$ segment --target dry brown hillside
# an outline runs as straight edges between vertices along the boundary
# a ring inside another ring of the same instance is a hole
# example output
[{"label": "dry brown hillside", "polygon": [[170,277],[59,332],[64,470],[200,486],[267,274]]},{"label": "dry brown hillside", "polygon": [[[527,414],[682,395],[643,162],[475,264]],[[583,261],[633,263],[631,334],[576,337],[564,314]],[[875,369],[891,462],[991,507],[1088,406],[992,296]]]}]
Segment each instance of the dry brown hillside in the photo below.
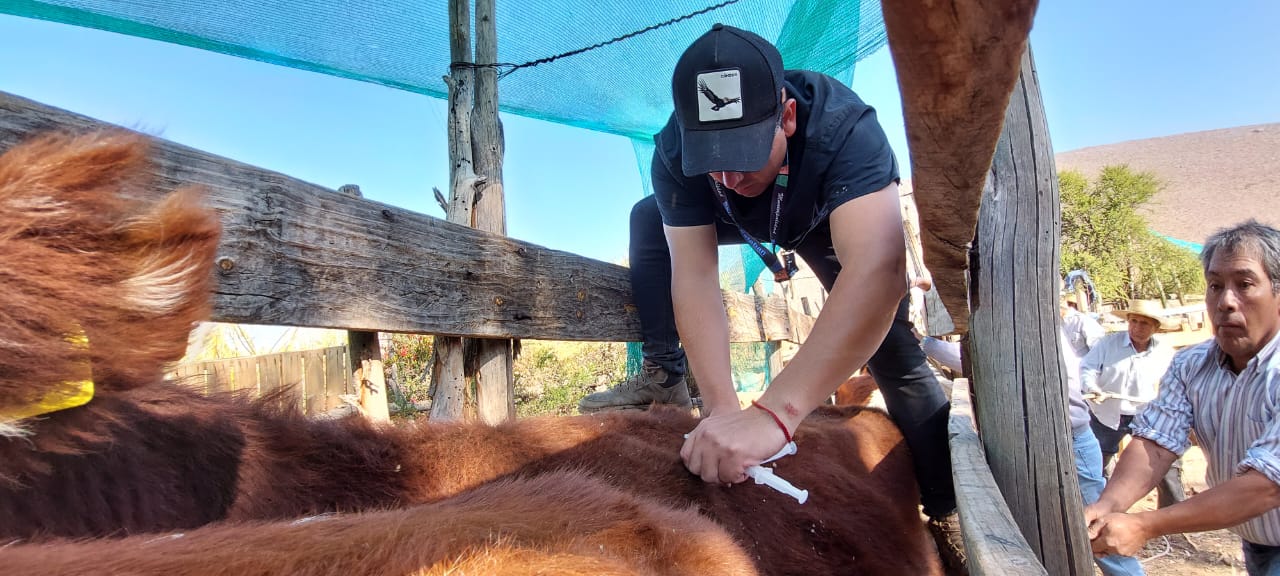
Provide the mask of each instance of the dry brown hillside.
[{"label": "dry brown hillside", "polygon": [[1126,164],[1137,170],[1155,172],[1165,187],[1153,200],[1146,213],[1153,230],[1183,240],[1200,243],[1215,230],[1251,217],[1272,225],[1280,225],[1280,123],[1276,123],[1182,134],[1085,148],[1056,154],[1058,170],[1075,169],[1091,177],[1107,164]]}]

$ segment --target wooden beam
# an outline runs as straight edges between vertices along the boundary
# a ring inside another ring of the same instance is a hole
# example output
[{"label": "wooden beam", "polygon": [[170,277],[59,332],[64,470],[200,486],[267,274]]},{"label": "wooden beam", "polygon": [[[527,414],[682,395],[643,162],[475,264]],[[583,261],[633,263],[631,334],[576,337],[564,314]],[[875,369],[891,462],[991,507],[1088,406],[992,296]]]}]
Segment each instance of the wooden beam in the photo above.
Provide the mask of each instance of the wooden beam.
[{"label": "wooden beam", "polygon": [[[154,167],[139,195],[159,197],[181,186],[198,185],[207,190],[207,202],[221,213],[224,230],[215,267],[214,321],[445,335],[587,341],[639,341],[641,337],[626,268],[484,232],[346,194],[157,138],[153,142]],[[730,317],[737,319],[729,337],[735,342],[781,340],[802,341],[812,327],[813,318],[788,309],[782,297],[776,294],[762,300],[728,291],[724,296]],[[25,139],[49,130],[84,131],[121,128],[0,91],[0,154]]]},{"label": "wooden beam", "polygon": [[[455,63],[445,81],[449,88],[448,140],[451,181],[451,193],[446,215],[450,222],[470,227],[477,184],[472,158],[470,118],[473,105],[474,70],[467,65],[472,64],[470,0],[449,0],[451,62]],[[466,380],[462,338],[439,335],[433,339],[434,353],[434,365],[432,373],[432,403],[431,418],[436,421],[461,419],[465,415],[466,401]]]},{"label": "wooden beam", "polygon": [[1036,0],[953,0],[942,4],[933,0],[884,0],[882,9],[901,92],[912,166],[912,183],[919,211],[925,263],[958,331],[965,331],[968,314],[965,274],[968,245],[973,237],[983,185],[993,153],[1037,5]]},{"label": "wooden beam", "polygon": [[1066,370],[1059,347],[1058,287],[1060,220],[1056,169],[1033,62],[1029,51],[1023,55],[1021,75],[1010,101],[982,201],[972,263],[969,329],[972,373],[981,435],[992,473],[1024,536],[1049,572],[1056,575],[1093,575],[1092,557],[1086,536],[1066,401]]},{"label": "wooden beam", "polygon": [[975,576],[992,575],[1025,576],[1047,575],[1048,573],[1034,554],[1014,521],[988,466],[985,453],[977,433],[968,379],[960,378],[954,381],[948,428],[954,481],[961,528],[967,553],[969,573]]}]

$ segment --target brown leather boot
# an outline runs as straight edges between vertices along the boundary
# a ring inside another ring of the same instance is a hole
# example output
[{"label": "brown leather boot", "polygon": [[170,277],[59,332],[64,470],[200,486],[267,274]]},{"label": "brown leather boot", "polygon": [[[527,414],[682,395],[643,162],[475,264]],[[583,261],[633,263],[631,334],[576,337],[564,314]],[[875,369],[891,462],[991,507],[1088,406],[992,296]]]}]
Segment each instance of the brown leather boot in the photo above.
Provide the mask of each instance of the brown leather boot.
[{"label": "brown leather boot", "polygon": [[958,514],[953,512],[949,515],[936,518],[930,518],[926,526],[933,537],[944,567],[947,576],[968,576],[967,557],[961,532]]},{"label": "brown leather boot", "polygon": [[686,381],[684,376],[668,373],[657,364],[646,361],[641,373],[608,390],[596,392],[585,397],[579,403],[579,411],[585,414],[609,410],[643,410],[655,403],[676,405],[687,410],[693,406]]}]

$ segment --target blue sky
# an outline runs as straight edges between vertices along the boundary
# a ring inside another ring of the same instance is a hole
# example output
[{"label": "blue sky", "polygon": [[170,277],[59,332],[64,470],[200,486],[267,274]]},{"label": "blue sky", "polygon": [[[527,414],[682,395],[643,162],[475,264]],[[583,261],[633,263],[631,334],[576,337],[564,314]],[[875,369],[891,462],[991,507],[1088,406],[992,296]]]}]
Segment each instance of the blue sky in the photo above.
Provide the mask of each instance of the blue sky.
[{"label": "blue sky", "polygon": [[[397,90],[120,35],[0,15],[0,90],[160,135],[168,139],[333,188],[345,183],[359,183],[368,198],[441,217],[430,187],[448,190],[445,102]],[[1280,120],[1280,36],[1273,26],[1280,21],[1280,3],[1264,0],[1217,3],[1085,0],[1073,2],[1042,2],[1032,36],[1054,147],[1059,151],[1126,140]],[[644,194],[631,142],[623,138],[506,115],[505,185],[510,236],[616,263],[626,255],[628,207]],[[886,49],[860,63],[852,85],[874,107],[905,167],[907,156],[896,78]]]}]

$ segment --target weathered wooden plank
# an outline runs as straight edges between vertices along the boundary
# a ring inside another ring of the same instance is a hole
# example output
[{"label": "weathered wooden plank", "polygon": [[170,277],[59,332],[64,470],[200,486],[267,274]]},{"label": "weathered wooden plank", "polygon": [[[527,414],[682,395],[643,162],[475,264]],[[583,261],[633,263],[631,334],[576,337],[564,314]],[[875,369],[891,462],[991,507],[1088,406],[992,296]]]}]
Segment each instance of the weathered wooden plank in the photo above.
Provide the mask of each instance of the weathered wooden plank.
[{"label": "weathered wooden plank", "polygon": [[196,363],[175,366],[171,374],[173,381],[182,385],[191,387],[208,394],[208,381],[205,368],[202,364]]},{"label": "weathered wooden plank", "polygon": [[349,375],[346,368],[348,352],[346,347],[334,347],[326,349],[324,357],[325,367],[325,393],[324,410],[329,411],[344,405],[339,396],[351,393],[349,381]]},{"label": "weathered wooden plank", "polygon": [[1012,87],[1015,82],[1037,4],[1036,0],[956,0],[943,4],[928,0],[900,0],[881,4],[901,92],[912,166],[912,181],[919,210],[925,262],[958,331],[966,330],[968,294],[965,279],[968,245],[973,237],[979,202]]},{"label": "weathered wooden plank", "polygon": [[[276,393],[283,384],[283,359],[281,354],[266,355],[251,357],[258,373],[258,386],[257,395],[264,396]],[[280,408],[280,403],[274,402],[273,407]]]},{"label": "weathered wooden plank", "polygon": [[[154,156],[157,162],[148,193],[158,196],[183,185],[200,185],[208,190],[208,202],[221,212],[224,230],[217,264],[218,286],[214,295],[215,321],[454,335],[600,341],[639,341],[639,323],[631,299],[628,271],[622,267],[494,235],[364,199],[337,194],[328,189],[156,138]],[[112,127],[101,122],[0,92],[0,152],[29,136],[49,130],[85,131]],[[788,324],[784,317],[767,319],[766,325]],[[765,310],[784,314],[787,307],[770,305]],[[750,341],[747,334],[732,334],[733,341]]]},{"label": "weathered wooden plank", "polygon": [[229,366],[223,361],[218,363],[208,363],[207,368],[208,387],[207,389],[209,394],[227,392],[232,390],[229,372]]},{"label": "weathered wooden plank", "polygon": [[305,414],[316,415],[325,411],[325,352],[324,350],[304,356],[304,365],[303,407]]},{"label": "weathered wooden plank", "polygon": [[283,364],[281,355],[276,354],[253,357],[258,370],[259,378],[259,393],[265,396],[274,392],[283,385]]},{"label": "weathered wooden plank", "polygon": [[[183,185],[200,184],[208,190],[210,204],[223,214],[224,236],[218,256],[215,321],[480,336],[612,341],[638,340],[638,320],[631,310],[627,272],[621,267],[477,231],[380,203],[334,194],[328,189],[162,140],[155,139],[153,192],[158,195]],[[44,131],[100,129],[109,125],[10,95],[0,95],[0,149],[7,149],[25,137]]]},{"label": "weathered wooden plank", "polygon": [[1005,503],[988,466],[986,456],[976,430],[968,378],[955,379],[952,391],[949,430],[953,475],[962,532],[968,556],[968,569],[973,576],[994,575],[1025,576],[1049,574],[1031,550]]},{"label": "weathered wooden plank", "polygon": [[305,356],[310,355],[315,356],[319,351],[310,351],[306,352],[292,352],[280,354],[281,364],[280,386],[285,387],[289,390],[282,399],[282,403],[291,410],[304,411],[305,407],[303,403],[305,386]]},{"label": "weathered wooden plank", "polygon": [[[462,345],[445,347],[436,346],[436,355],[433,366],[433,378],[438,378],[438,384],[433,395],[430,419],[435,420],[459,420],[465,415],[466,397],[465,379],[463,373],[464,362]],[[453,386],[444,386],[448,382],[459,383]]]},{"label": "weathered wooden plank", "polygon": [[252,357],[245,357],[232,360],[233,366],[232,370],[233,390],[246,390],[253,395],[260,395],[261,391],[259,384],[258,365],[256,358]]},{"label": "weathered wooden plank", "polygon": [[993,476],[1025,537],[1050,574],[1093,574],[1075,468],[1065,396],[1065,371],[1058,348],[1058,243],[1060,228],[1057,179],[1034,67],[1029,50],[1024,56],[1021,75],[1009,104],[980,209],[970,305],[970,351],[981,435]]},{"label": "weathered wooden plank", "polygon": [[485,423],[495,425],[515,419],[513,363],[512,340],[485,340],[479,341],[476,372],[476,402],[477,416]]}]

